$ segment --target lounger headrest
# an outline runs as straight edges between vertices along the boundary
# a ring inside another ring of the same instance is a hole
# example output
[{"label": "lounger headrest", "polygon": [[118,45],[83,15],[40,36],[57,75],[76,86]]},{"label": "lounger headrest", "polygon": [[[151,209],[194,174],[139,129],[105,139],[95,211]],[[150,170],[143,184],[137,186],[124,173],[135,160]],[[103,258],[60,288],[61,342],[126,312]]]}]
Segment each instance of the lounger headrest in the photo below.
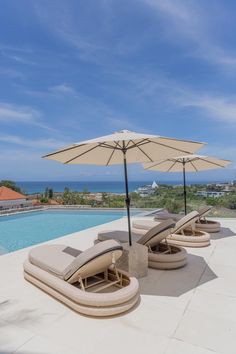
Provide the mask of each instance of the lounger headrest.
[{"label": "lounger headrest", "polygon": [[162,216],[166,216],[166,218],[169,214],[168,210],[166,209],[161,209],[161,210],[156,212],[154,216],[154,220],[158,220],[159,216],[161,215]]},{"label": "lounger headrest", "polygon": [[139,239],[138,243],[145,245],[156,245],[159,243],[168,236],[169,233],[170,235],[170,229],[171,229],[175,227],[175,223],[172,219],[168,219],[155,226],[152,228],[144,235]]},{"label": "lounger headrest", "polygon": [[206,206],[202,207],[199,211],[199,216],[200,218],[207,214],[208,213],[209,213],[212,208],[211,206]]},{"label": "lounger headrest", "polygon": [[196,219],[197,221],[199,217],[199,213],[196,211],[192,211],[178,221],[175,226],[174,233],[175,233],[179,232],[183,230],[194,223],[195,223]]},{"label": "lounger headrest", "polygon": [[[103,259],[103,265],[104,269],[107,268],[114,262],[122,255],[123,248],[120,243],[114,240],[109,240],[102,242],[98,243],[90,248],[87,249],[75,258],[71,264],[65,269],[64,274],[64,279],[67,280],[76,273],[83,267],[87,266],[89,269],[89,264],[97,259],[102,256],[110,254],[110,257],[105,257],[105,264]],[[102,271],[99,268],[98,271]]]},{"label": "lounger headrest", "polygon": [[184,215],[184,214],[179,213],[181,214],[169,213],[169,212],[165,210],[166,211],[163,211],[159,212],[155,215],[154,220],[158,221],[163,220],[171,219],[175,221],[175,222],[181,219]]}]

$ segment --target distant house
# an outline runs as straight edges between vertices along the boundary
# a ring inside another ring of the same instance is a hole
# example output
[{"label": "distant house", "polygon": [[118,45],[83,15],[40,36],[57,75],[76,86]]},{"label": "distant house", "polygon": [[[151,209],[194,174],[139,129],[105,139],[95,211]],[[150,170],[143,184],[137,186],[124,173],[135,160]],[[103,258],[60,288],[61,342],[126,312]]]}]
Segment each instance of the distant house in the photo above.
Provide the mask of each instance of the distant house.
[{"label": "distant house", "polygon": [[207,197],[217,198],[222,196],[230,194],[228,190],[224,190],[222,191],[197,191],[196,195],[198,196]]},{"label": "distant house", "polygon": [[4,186],[1,186],[0,189],[0,209],[6,209],[18,207],[23,207],[32,205],[32,202],[28,200],[27,200],[26,196],[11,189]]},{"label": "distant house", "polygon": [[152,195],[156,194],[155,193],[155,191],[158,186],[158,185],[153,184],[151,185],[147,185],[139,187],[137,190],[134,191],[137,193],[142,197],[146,197]]}]

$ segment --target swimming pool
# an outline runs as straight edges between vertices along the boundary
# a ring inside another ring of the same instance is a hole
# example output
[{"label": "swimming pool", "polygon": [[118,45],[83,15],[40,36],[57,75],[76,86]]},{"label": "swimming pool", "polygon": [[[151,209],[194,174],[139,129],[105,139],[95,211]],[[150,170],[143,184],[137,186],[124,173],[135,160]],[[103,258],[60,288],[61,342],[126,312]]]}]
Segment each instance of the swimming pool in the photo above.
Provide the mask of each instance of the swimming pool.
[{"label": "swimming pool", "polygon": [[96,210],[86,210],[78,211],[58,210],[54,211],[50,210],[40,211],[0,217],[0,254],[14,251],[59,237],[105,223],[118,219],[126,215],[126,211],[112,211],[108,210],[104,211]]}]

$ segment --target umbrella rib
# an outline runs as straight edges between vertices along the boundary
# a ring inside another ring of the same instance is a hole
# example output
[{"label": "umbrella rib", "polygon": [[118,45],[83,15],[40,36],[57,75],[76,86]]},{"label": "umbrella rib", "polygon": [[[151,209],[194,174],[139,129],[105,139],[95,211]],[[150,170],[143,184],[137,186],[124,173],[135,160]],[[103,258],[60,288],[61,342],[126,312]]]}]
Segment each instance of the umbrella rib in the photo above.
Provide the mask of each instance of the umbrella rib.
[{"label": "umbrella rib", "polygon": [[190,164],[192,165],[196,172],[198,172],[198,170],[192,162],[193,161],[189,161]]},{"label": "umbrella rib", "polygon": [[76,156],[69,160],[63,163],[66,164],[67,164],[76,159],[86,154],[87,153],[88,153],[101,146],[99,145],[101,144],[99,144],[95,146]]},{"label": "umbrella rib", "polygon": [[189,162],[187,163],[192,162],[199,160],[199,157],[189,158],[189,156],[186,160],[186,162]]},{"label": "umbrella rib", "polygon": [[201,145],[206,144],[206,143],[195,141],[186,140],[173,138],[167,137],[161,137],[163,136],[159,137],[164,140],[171,140],[176,141],[176,140],[189,143],[193,143]]},{"label": "umbrella rib", "polygon": [[189,154],[191,152],[187,151],[177,148],[173,147],[162,143],[151,140],[151,142],[155,144],[160,145],[173,150],[182,152],[183,153]]},{"label": "umbrella rib", "polygon": [[132,139],[131,141],[134,145],[132,146],[136,146],[148,159],[152,162],[154,161],[149,157],[147,153],[146,153],[141,149],[139,145],[137,145]]},{"label": "umbrella rib", "polygon": [[66,151],[67,151],[83,146],[87,145],[85,144],[75,144],[74,146],[67,148],[65,148],[61,150],[51,153],[44,155],[43,158],[49,157],[55,155],[62,153]]},{"label": "umbrella rib", "polygon": [[202,158],[198,158],[201,160],[210,164],[220,167],[224,168],[226,166],[223,166],[217,163],[210,161],[207,160],[201,157]]},{"label": "umbrella rib", "polygon": [[129,147],[127,146],[129,145],[126,146],[127,150],[132,149],[132,148],[141,146],[151,142],[151,141],[147,139],[144,139],[142,140],[138,143],[136,143],[132,140],[128,141],[133,143],[133,145]]},{"label": "umbrella rib", "polygon": [[165,159],[167,160],[163,160],[159,162],[154,163],[156,162],[154,162],[151,166],[145,168],[144,166],[144,169],[151,169],[156,166],[160,165],[168,161],[173,161],[170,159]]},{"label": "umbrella rib", "polygon": [[[88,153],[99,147],[101,147],[105,148],[121,150],[120,148],[118,149],[115,147],[111,145],[109,145],[105,143],[98,143],[97,145],[87,150],[71,159],[63,163],[67,164],[80,157],[86,154],[87,153]],[[119,145],[120,147],[119,142],[115,143],[118,144],[115,146]]]},{"label": "umbrella rib", "polygon": [[168,172],[174,167],[176,163],[178,163],[177,159],[170,167],[167,171]]},{"label": "umbrella rib", "polygon": [[[129,145],[131,142],[131,140],[129,140],[125,148],[128,149],[129,149]],[[131,146],[130,148],[132,148]]]},{"label": "umbrella rib", "polygon": [[115,152],[116,149],[117,151],[116,146],[119,145],[119,142],[117,142],[116,145],[113,150],[110,156],[106,165],[107,166],[108,166]]},{"label": "umbrella rib", "polygon": [[119,146],[119,148],[117,148],[114,146],[110,145],[105,142],[100,143],[98,144],[100,147],[112,149],[122,150],[122,148],[119,143],[119,142],[120,141],[116,142],[116,146]]}]

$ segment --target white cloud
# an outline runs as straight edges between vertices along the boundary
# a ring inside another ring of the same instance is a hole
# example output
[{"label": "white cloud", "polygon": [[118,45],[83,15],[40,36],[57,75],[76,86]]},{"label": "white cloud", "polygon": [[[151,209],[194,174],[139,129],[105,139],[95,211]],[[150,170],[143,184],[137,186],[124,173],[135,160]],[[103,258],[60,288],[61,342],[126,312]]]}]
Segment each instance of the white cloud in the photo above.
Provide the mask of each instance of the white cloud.
[{"label": "white cloud", "polygon": [[26,123],[30,124],[35,123],[38,118],[40,117],[40,113],[36,110],[29,107],[19,107],[15,105],[3,103],[0,103],[0,120],[3,121],[9,121]]},{"label": "white cloud", "polygon": [[216,120],[220,120],[224,122],[232,123],[236,123],[236,105],[235,101],[236,97],[212,96],[208,94],[204,95],[205,94],[198,94],[190,93],[181,101],[181,97],[179,101],[180,105],[187,107],[195,107],[205,111],[209,115]]},{"label": "white cloud", "polygon": [[[187,3],[184,1],[179,2],[181,1],[176,0],[172,1],[173,0],[164,0],[166,1],[158,0],[144,0],[145,3],[153,8],[166,14],[174,18],[184,21],[184,22],[189,24],[190,14],[190,9],[192,8],[187,7]],[[191,3],[189,2],[188,2],[189,5]]]},{"label": "white cloud", "polygon": [[45,90],[27,89],[22,86],[18,85],[18,88],[26,94],[32,96],[49,98],[47,97],[53,97],[60,98],[60,100],[62,96],[70,96],[75,98],[79,98],[79,94],[73,87],[68,84],[64,83],[62,83],[57,85],[46,88]]},{"label": "white cloud", "polygon": [[24,137],[13,135],[4,134],[0,134],[0,143],[5,143],[13,145],[17,145],[25,147],[28,147],[36,150],[55,149],[59,148],[66,145],[68,143],[51,138],[31,139],[26,138]]},{"label": "white cloud", "polygon": [[51,128],[43,122],[42,122],[41,118],[42,114],[37,110],[31,107],[25,106],[20,106],[12,104],[6,103],[0,103],[0,122],[5,123],[14,123],[25,124],[39,127],[43,129],[50,130],[54,130]]},{"label": "white cloud", "polygon": [[167,107],[167,108],[172,110],[177,108],[190,107],[196,111],[201,109],[202,117],[211,119],[216,121],[220,121],[228,123],[236,123],[236,95],[226,95],[208,91],[200,90],[202,91],[197,91],[178,82],[166,78],[162,75],[154,76],[140,74],[139,76],[130,76],[128,77],[130,88],[125,93],[127,97],[128,93],[131,96],[138,102],[142,101],[145,103],[148,99],[154,105],[159,105],[161,101],[161,108]]},{"label": "white cloud", "polygon": [[20,64],[24,64],[27,65],[32,64],[30,65],[35,65],[35,62],[32,61],[23,57],[24,56],[20,56],[15,54],[9,54],[2,51],[2,53],[1,54],[7,58]]},{"label": "white cloud", "polygon": [[32,49],[28,48],[13,46],[5,45],[1,43],[0,44],[0,55],[2,55],[2,56],[18,63],[18,64],[35,65],[36,63],[30,59],[33,53]]},{"label": "white cloud", "polygon": [[60,94],[70,94],[75,95],[77,94],[73,87],[70,86],[70,85],[63,83],[58,85],[57,85],[49,88],[49,91],[53,93]]},{"label": "white cloud", "polygon": [[228,51],[220,42],[214,33],[214,26],[211,26],[215,17],[214,12],[209,12],[209,8],[200,7],[197,2],[182,0],[181,1],[177,0],[143,0],[144,3],[156,11],[157,16],[161,16],[164,20],[163,25],[164,31],[169,40],[172,40],[182,46],[187,45],[187,53],[193,56],[206,60],[212,64],[216,64],[225,69],[235,68],[236,62],[236,53]]}]

